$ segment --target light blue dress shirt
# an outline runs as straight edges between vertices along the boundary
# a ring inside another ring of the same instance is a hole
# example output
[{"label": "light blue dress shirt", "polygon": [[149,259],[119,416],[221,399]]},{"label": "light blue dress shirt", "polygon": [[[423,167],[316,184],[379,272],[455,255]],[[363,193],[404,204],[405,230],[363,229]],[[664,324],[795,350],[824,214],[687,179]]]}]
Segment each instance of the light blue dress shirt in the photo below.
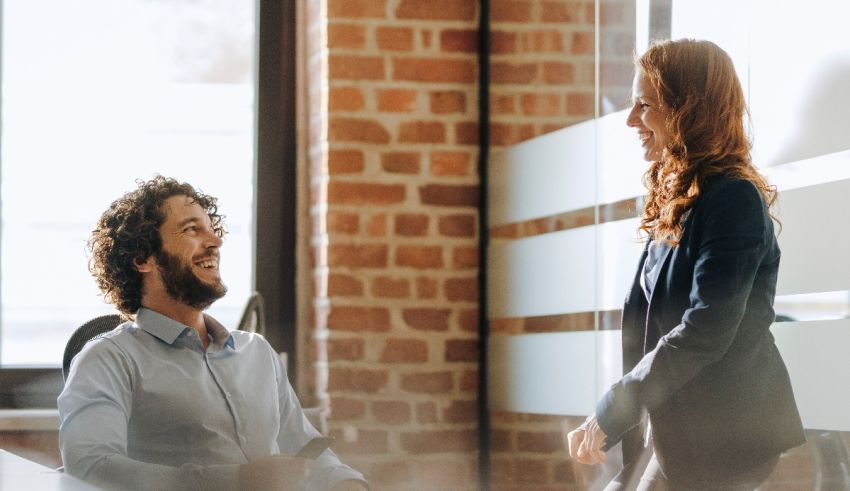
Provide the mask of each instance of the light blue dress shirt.
[{"label": "light blue dress shirt", "polygon": [[[102,487],[123,489],[175,490],[180,489],[237,490],[239,465],[258,458],[276,454],[294,454],[319,433],[306,419],[277,354],[261,335],[239,331],[229,332],[210,316],[204,316],[211,341],[205,351],[196,331],[154,311],[141,308],[134,322],[126,322],[99,340],[88,343],[74,359],[58,404],[61,419],[60,447],[66,472]],[[306,484],[307,490],[326,490],[346,479],[364,479],[360,473],[342,464],[332,450],[326,450],[314,463]]]}]

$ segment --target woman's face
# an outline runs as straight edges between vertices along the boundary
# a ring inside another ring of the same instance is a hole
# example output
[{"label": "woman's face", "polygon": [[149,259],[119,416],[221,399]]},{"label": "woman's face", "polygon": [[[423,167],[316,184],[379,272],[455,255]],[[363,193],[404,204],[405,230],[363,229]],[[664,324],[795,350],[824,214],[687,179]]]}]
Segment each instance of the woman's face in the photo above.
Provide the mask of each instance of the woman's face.
[{"label": "woman's face", "polygon": [[633,106],[627,119],[628,126],[636,129],[644,151],[644,159],[648,161],[658,161],[661,157],[662,151],[670,140],[667,132],[665,123],[666,115],[649,80],[643,72],[639,71],[635,76],[632,89]]}]

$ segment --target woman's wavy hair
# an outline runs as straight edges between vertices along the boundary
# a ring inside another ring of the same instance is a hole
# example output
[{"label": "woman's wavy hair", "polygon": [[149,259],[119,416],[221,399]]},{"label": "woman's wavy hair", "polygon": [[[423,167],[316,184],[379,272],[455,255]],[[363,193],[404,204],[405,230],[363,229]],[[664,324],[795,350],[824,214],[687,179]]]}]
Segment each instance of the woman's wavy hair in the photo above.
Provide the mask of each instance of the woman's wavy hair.
[{"label": "woman's wavy hair", "polygon": [[645,75],[656,92],[662,111],[667,112],[666,129],[670,138],[659,160],[653,162],[644,176],[644,182],[649,190],[641,218],[640,230],[657,239],[665,239],[672,245],[677,245],[681,235],[684,215],[693,205],[711,179],[721,175],[751,181],[760,191],[769,208],[776,201],[776,188],[770,185],[751,163],[751,143],[745,130],[744,117],[748,113],[742,88],[729,55],[713,42],[700,40],[656,41],[642,56],[635,58],[636,71]]},{"label": "woman's wavy hair", "polygon": [[106,300],[114,305],[126,318],[132,318],[141,306],[142,288],[142,275],[135,266],[135,260],[142,262],[161,251],[162,245],[160,229],[166,218],[165,201],[174,196],[186,196],[202,207],[211,220],[213,229],[220,238],[224,236],[223,216],[217,213],[217,199],[194,189],[191,185],[158,175],[148,182],[137,181],[138,189],[129,192],[112,203],[99,219],[88,242],[90,254],[89,268]]}]

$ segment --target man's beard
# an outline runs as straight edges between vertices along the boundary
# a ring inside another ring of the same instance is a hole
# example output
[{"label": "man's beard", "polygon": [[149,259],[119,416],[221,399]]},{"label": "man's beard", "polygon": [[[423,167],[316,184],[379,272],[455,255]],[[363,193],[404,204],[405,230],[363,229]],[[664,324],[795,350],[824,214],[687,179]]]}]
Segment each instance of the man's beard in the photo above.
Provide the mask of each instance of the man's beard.
[{"label": "man's beard", "polygon": [[214,302],[225,295],[227,288],[220,280],[212,284],[206,283],[196,276],[191,267],[184,264],[178,256],[172,255],[163,250],[155,254],[159,271],[168,295],[173,299],[188,306],[202,310],[206,309]]}]

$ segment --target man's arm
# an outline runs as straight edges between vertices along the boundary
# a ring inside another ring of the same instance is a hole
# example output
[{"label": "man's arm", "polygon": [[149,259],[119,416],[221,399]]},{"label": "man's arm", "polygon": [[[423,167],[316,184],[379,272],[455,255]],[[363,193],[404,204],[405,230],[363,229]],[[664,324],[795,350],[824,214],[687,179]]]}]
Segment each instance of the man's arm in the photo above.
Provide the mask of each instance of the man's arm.
[{"label": "man's arm", "polygon": [[[321,435],[309,421],[303,411],[296,395],[287,378],[285,368],[276,355],[275,369],[278,383],[278,389],[280,413],[280,431],[278,435],[278,444],[281,452],[294,455],[312,439]],[[307,490],[326,490],[331,489],[338,491],[369,489],[362,474],[342,463],[332,450],[326,449],[315,461],[305,484]],[[349,487],[356,484],[362,487]]]}]

